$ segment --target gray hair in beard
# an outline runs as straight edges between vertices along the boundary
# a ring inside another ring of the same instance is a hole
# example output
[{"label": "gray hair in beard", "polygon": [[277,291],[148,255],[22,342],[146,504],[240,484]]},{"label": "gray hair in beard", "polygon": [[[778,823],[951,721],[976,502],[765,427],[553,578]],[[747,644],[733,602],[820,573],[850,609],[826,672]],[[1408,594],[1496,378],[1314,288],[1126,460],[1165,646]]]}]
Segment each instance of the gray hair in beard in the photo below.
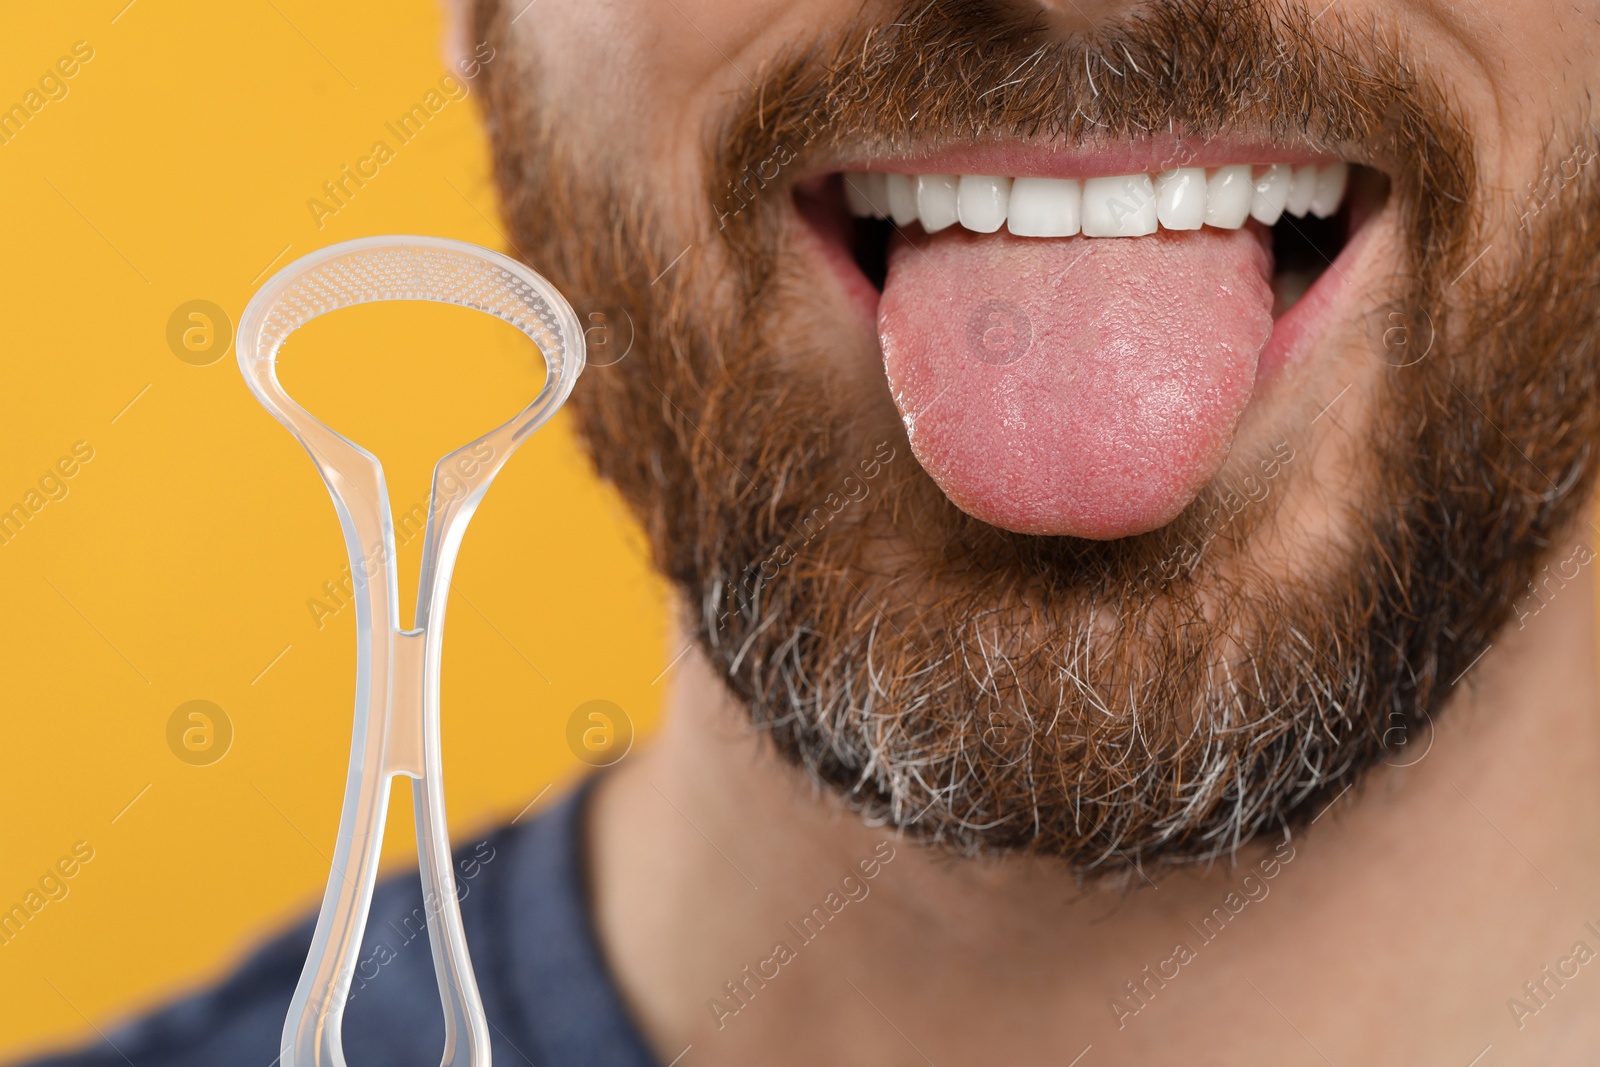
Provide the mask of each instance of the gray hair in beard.
[{"label": "gray hair in beard", "polygon": [[[1267,831],[1288,832],[1384,758],[1395,725],[1421,728],[1506,621],[1544,551],[1575,521],[1595,474],[1600,188],[1587,171],[1519,235],[1503,264],[1448,287],[1485,233],[1470,134],[1440,88],[1406,63],[1399,42],[1288,6],[1208,0],[1158,1],[1075,40],[992,0],[916,0],[889,24],[862,24],[778,58],[708,137],[704,233],[679,233],[615,158],[541,110],[535,72],[512,44],[506,7],[480,0],[477,32],[503,57],[484,73],[498,184],[517,245],[582,308],[625,312],[637,333],[628,359],[586,375],[572,402],[596,470],[619,489],[644,528],[656,565],[684,595],[696,640],[780,754],[866,815],[960,854],[1023,851],[1061,859],[1084,878],[1216,858]],[[1358,499],[1338,535],[1302,553],[1303,573],[1266,573],[1252,555],[1304,468],[1278,455],[1271,500],[1215,525],[1271,456],[1234,456],[1221,479],[1169,528],[1111,543],[1010,534],[961,514],[913,462],[890,401],[826,376],[807,325],[810,283],[785,258],[786,177],[729,213],[728,189],[783,144],[796,172],[832,147],[865,143],[889,150],[928,138],[1131,136],[1172,127],[1203,137],[1235,128],[1320,146],[1362,146],[1389,176],[1406,246],[1392,307],[1402,322],[1433,324],[1434,352],[1419,364],[1381,368]],[[651,284],[691,240],[711,247]]]}]

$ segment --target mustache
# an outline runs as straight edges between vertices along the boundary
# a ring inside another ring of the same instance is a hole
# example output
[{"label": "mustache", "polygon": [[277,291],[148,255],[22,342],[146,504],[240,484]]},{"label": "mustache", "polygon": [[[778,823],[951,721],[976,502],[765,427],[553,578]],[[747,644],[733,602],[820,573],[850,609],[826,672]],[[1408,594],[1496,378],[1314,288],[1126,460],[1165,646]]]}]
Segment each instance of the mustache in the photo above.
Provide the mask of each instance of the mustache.
[{"label": "mustache", "polygon": [[1404,42],[1371,25],[1358,26],[1336,11],[1315,12],[1293,4],[1238,0],[1155,0],[1072,33],[1038,7],[1005,0],[911,0],[887,23],[863,20],[781,55],[756,77],[709,139],[708,194],[722,236],[756,287],[771,279],[771,265],[761,258],[771,247],[786,176],[814,171],[844,153],[899,154],[932,146],[1014,138],[1060,146],[1173,134],[1194,142],[1232,133],[1329,152],[1386,172],[1400,205],[1412,265],[1430,264],[1434,275],[1459,262],[1469,242],[1478,182],[1471,131],[1440,83],[1408,62]]}]

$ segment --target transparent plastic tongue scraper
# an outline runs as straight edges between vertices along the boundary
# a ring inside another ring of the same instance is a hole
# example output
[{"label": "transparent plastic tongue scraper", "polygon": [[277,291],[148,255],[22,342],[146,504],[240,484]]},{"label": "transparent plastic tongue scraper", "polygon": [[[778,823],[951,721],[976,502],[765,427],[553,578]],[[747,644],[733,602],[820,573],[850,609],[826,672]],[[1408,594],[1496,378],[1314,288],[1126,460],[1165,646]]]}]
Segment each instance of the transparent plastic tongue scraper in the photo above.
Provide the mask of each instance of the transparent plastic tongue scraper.
[{"label": "transparent plastic tongue scraper", "polygon": [[[307,255],[275,274],[252,299],[241,318],[237,346],[240,368],[253,394],[308,450],[334,499],[349,556],[358,633],[357,681],[351,756],[332,869],[309,954],[286,1019],[281,1046],[281,1067],[343,1067],[342,1018],[366,924],[383,837],[391,777],[411,777],[419,859],[430,943],[447,1026],[442,1067],[489,1067],[491,1054],[487,1024],[464,939],[446,825],[439,744],[439,675],[443,624],[451,574],[467,523],[495,475],[524,438],[543,424],[568,397],[584,365],[584,337],[568,302],[541,276],[505,256],[454,240],[390,235],[347,242]],[[441,459],[434,471],[418,591],[414,630],[400,630],[393,524],[382,466],[374,455],[325,426],[287,395],[276,378],[276,355],[291,331],[320,315],[345,307],[391,299],[433,301],[475,308],[514,324],[534,341],[546,361],[547,380],[536,398],[512,420]]]}]

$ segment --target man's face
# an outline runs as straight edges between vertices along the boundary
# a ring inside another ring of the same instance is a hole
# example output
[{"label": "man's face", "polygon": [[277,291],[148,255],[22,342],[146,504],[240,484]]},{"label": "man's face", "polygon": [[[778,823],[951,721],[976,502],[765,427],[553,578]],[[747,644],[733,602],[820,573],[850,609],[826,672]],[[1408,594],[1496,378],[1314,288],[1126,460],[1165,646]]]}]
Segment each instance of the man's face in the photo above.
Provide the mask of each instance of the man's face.
[{"label": "man's face", "polygon": [[591,329],[592,365],[574,398],[590,452],[643,520],[659,565],[684,593],[699,642],[782,752],[868,812],[959,850],[1030,849],[1065,858],[1081,871],[1206,858],[1297,822],[1416,733],[1524,598],[1541,552],[1567,550],[1592,474],[1596,259],[1595,14],[1547,4],[1066,3],[932,0],[897,3],[544,2],[530,10],[483,0],[474,32],[495,46],[487,93],[499,178],[517,249],[568,293]]}]

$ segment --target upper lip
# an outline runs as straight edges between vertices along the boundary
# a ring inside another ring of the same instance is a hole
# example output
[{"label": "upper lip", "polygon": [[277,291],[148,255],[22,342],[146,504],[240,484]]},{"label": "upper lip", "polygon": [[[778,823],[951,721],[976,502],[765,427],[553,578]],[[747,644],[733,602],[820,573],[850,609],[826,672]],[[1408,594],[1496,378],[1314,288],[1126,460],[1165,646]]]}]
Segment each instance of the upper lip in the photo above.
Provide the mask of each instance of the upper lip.
[{"label": "upper lip", "polygon": [[867,150],[845,153],[807,168],[801,181],[838,171],[873,171],[914,174],[978,174],[1023,177],[1085,178],[1159,172],[1179,167],[1216,167],[1244,164],[1326,164],[1341,160],[1367,164],[1366,154],[1343,146],[1329,151],[1302,143],[1231,135],[1205,139],[1168,135],[1153,135],[1134,139],[1121,138],[1082,143],[1042,142],[1008,139],[916,150],[900,154]]}]

